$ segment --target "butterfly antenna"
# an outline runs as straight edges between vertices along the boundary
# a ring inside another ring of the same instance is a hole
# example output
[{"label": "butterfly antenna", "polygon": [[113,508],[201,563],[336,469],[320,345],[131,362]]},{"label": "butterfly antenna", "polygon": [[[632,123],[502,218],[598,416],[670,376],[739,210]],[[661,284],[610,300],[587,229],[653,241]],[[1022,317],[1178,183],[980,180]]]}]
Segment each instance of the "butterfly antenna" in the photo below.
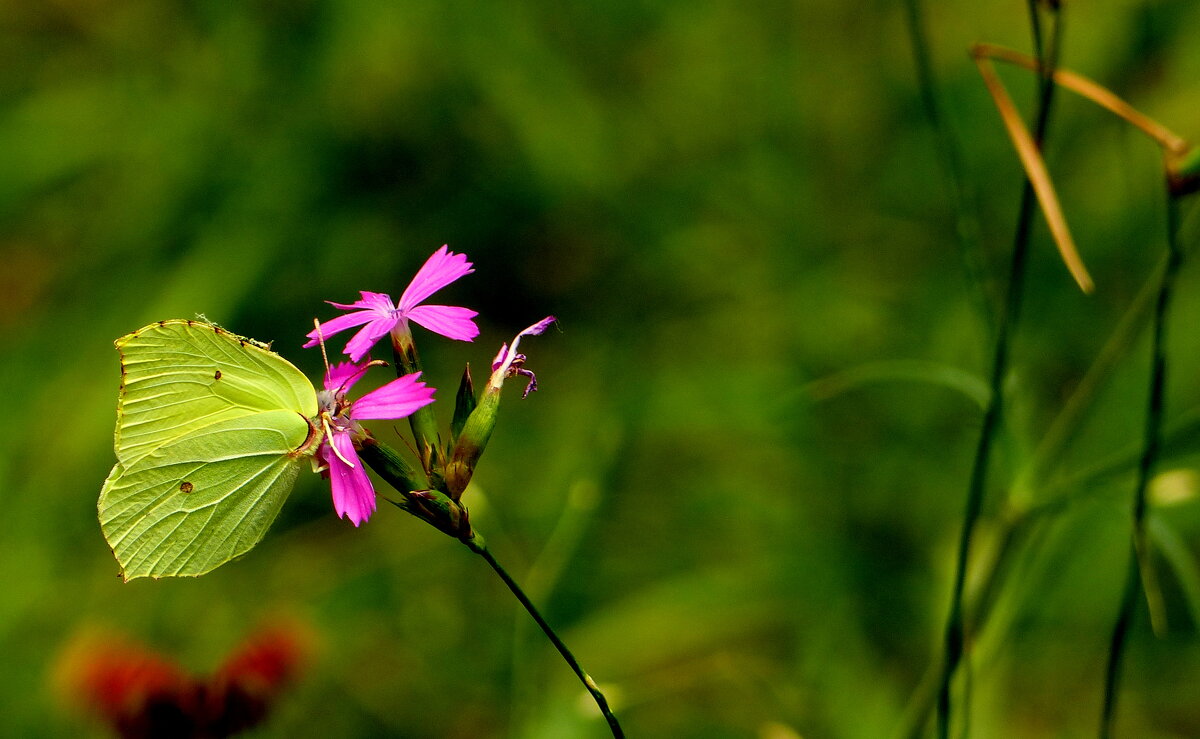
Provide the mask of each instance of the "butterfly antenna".
[{"label": "butterfly antenna", "polygon": [[320,346],[325,368],[328,374],[330,367],[324,342],[322,328],[319,319],[314,318],[314,324]]},{"label": "butterfly antenna", "polygon": [[323,415],[322,419],[322,423],[329,441],[329,447],[337,458],[351,468],[355,468],[356,464],[347,459],[338,449],[336,444],[333,443],[334,433],[329,422],[328,417]]}]

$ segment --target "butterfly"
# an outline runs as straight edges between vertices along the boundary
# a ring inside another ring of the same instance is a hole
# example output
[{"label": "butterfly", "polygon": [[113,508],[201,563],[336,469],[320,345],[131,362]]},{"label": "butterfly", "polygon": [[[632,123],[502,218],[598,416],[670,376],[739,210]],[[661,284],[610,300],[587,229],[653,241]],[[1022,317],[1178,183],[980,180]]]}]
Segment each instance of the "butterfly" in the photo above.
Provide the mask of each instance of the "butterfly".
[{"label": "butterfly", "polygon": [[296,367],[263,344],[203,321],[168,320],[155,323],[115,340],[122,372],[115,435],[116,463],[102,487],[98,505],[101,527],[127,581],[138,577],[199,576],[241,555],[258,543],[278,514],[302,466],[308,463],[322,441],[317,394],[312,384]]}]

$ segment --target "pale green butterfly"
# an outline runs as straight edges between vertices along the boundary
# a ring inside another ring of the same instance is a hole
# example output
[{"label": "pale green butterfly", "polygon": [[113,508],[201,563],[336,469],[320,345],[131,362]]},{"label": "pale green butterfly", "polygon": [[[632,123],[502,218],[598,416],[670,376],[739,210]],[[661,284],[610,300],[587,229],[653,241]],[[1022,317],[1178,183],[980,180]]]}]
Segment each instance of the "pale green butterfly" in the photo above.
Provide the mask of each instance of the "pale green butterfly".
[{"label": "pale green butterfly", "polygon": [[314,387],[296,367],[261,344],[202,321],[170,320],[152,324],[115,341],[121,357],[122,380],[118,402],[115,448],[118,461],[102,487],[98,505],[100,524],[126,578],[201,575],[243,554],[259,542],[279,512],[301,468],[312,457],[323,437],[318,417],[318,403]]}]

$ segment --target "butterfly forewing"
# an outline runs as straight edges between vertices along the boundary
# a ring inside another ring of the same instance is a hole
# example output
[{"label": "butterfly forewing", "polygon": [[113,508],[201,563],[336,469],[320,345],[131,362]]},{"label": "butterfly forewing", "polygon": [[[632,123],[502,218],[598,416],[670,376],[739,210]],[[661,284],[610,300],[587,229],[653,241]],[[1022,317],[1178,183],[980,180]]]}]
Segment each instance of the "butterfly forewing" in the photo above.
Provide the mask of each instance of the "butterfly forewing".
[{"label": "butterfly forewing", "polygon": [[115,445],[118,459],[127,465],[156,447],[208,425],[265,411],[289,409],[309,419],[317,413],[315,392],[306,377],[283,358],[221,328],[195,321],[174,320],[153,324],[116,341],[121,356],[122,380]]}]

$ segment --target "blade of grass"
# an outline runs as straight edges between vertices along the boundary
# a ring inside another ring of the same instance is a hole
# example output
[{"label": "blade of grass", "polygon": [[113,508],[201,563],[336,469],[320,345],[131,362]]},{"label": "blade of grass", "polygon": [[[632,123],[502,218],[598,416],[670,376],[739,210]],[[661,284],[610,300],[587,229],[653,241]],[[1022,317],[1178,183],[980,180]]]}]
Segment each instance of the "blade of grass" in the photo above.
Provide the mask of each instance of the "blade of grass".
[{"label": "blade of grass", "polygon": [[944,113],[930,60],[929,45],[926,35],[922,0],[906,0],[906,26],[912,47],[919,89],[923,106],[933,132],[938,158],[946,180],[955,218],[955,233],[969,288],[979,311],[989,325],[994,323],[995,302],[985,265],[975,191],[965,174],[959,142]]},{"label": "blade of grass", "polygon": [[[951,719],[951,688],[956,671],[964,658],[965,630],[963,599],[973,533],[981,512],[992,445],[998,430],[1002,407],[1002,385],[1008,370],[1010,334],[1019,317],[1029,242],[1032,228],[1035,197],[1033,180],[1028,177],[1023,189],[1011,260],[1007,295],[997,326],[990,379],[990,399],[984,415],[971,473],[957,551],[949,614],[944,636],[944,648],[937,700],[937,732],[940,739],[949,739]],[[1043,50],[1039,12],[1035,1],[1031,0],[1028,5],[1035,47],[1043,70],[1051,70],[1056,66],[1062,23],[1062,14],[1055,9],[1053,29],[1048,46]],[[1049,74],[1043,74],[1039,87],[1034,142],[1036,149],[1045,135],[1055,88]]]},{"label": "blade of grass", "polygon": [[1060,459],[1092,407],[1091,401],[1111,376],[1115,366],[1126,357],[1149,319],[1161,276],[1166,264],[1165,259],[1157,265],[1119,321],[1112,333],[1038,443],[1028,463],[1019,474],[1013,486],[1010,502],[1018,512],[1025,510],[1031,503],[1034,481],[1044,480],[1051,471],[1052,465]]},{"label": "blade of grass", "polygon": [[1162,554],[1174,574],[1183,594],[1193,626],[1200,626],[1200,569],[1193,554],[1181,537],[1163,518],[1152,511],[1147,518],[1147,530],[1151,540]]},{"label": "blade of grass", "polygon": [[913,382],[941,386],[957,392],[981,409],[987,408],[989,389],[985,381],[975,374],[943,363],[921,360],[888,360],[861,364],[811,381],[800,388],[800,394],[818,402],[826,401],[844,393],[872,383],[891,382]]},{"label": "blade of grass", "polygon": [[[543,547],[527,569],[525,590],[531,598],[544,602],[549,600],[563,572],[578,550],[599,502],[600,488],[592,479],[577,481],[571,485],[565,499],[563,508]],[[528,621],[518,615],[515,619],[511,653],[513,677],[513,716],[518,715],[523,705],[528,704],[533,682],[529,677],[529,668],[524,656],[528,640]]]},{"label": "blade of grass", "polygon": [[1132,508],[1132,544],[1121,608],[1113,628],[1106,671],[1099,736],[1105,739],[1111,736],[1114,726],[1121,664],[1140,591],[1153,592],[1153,588],[1147,589],[1145,575],[1151,572],[1148,560],[1145,522],[1147,489],[1158,459],[1164,413],[1167,365],[1166,326],[1173,287],[1183,258],[1178,239],[1179,223],[1179,200],[1171,193],[1168,174],[1167,216],[1168,260],[1161,281],[1154,312],[1150,384],[1144,433],[1144,447],[1139,466]]}]

